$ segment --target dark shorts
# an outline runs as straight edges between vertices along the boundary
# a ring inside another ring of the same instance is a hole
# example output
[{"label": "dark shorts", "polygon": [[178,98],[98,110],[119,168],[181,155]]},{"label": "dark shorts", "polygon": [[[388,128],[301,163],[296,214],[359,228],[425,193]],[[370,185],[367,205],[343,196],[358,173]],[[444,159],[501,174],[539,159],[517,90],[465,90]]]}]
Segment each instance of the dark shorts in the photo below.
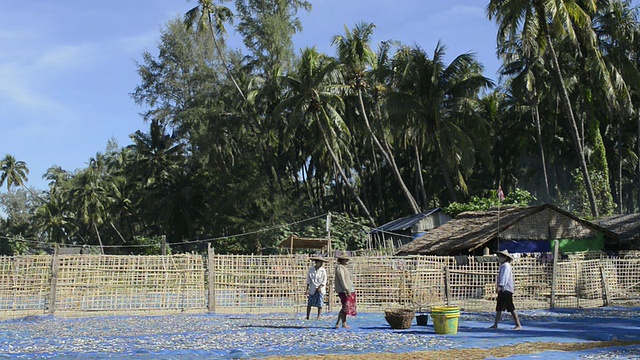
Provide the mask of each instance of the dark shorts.
[{"label": "dark shorts", "polygon": [[513,295],[511,292],[505,291],[501,291],[498,293],[497,300],[496,311],[505,311],[513,312],[515,309],[513,302]]}]

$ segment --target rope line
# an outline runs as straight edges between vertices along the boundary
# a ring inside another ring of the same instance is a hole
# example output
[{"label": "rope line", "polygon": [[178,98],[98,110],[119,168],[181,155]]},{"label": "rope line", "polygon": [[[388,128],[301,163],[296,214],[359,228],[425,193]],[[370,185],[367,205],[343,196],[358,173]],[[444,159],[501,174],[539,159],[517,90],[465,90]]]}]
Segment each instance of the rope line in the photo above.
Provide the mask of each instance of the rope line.
[{"label": "rope line", "polygon": [[[193,240],[186,240],[181,242],[167,243],[167,245],[173,246],[177,245],[194,244],[205,243],[218,240],[235,238],[253,235],[303,223],[327,216],[326,213],[302,220],[261,229],[254,231],[231,235]],[[20,242],[35,244],[42,248],[53,249],[56,245],[71,248],[83,247],[88,246],[87,244],[79,244],[45,243],[40,240],[28,239],[4,236],[0,235],[0,239],[4,239],[9,241]],[[160,246],[160,242],[153,244],[108,245],[100,246],[103,248],[127,248],[150,247]],[[94,247],[100,245],[89,245]]]}]

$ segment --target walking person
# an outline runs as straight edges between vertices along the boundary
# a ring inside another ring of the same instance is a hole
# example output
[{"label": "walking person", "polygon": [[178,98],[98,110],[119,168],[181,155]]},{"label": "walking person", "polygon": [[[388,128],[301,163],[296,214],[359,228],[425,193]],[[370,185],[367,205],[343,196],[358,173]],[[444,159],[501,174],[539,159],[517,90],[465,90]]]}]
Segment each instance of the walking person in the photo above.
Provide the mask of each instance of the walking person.
[{"label": "walking person", "polygon": [[510,312],[514,320],[515,324],[514,330],[521,330],[521,324],[513,303],[513,294],[515,290],[515,282],[512,270],[511,261],[515,258],[506,250],[497,252],[498,259],[500,266],[496,281],[497,300],[495,320],[491,328],[496,330],[501,319],[502,312],[506,310]]},{"label": "walking person", "polygon": [[311,307],[317,307],[317,319],[319,319],[321,314],[324,303],[324,298],[326,293],[327,275],[326,270],[323,266],[328,260],[321,257],[313,257],[309,258],[316,263],[308,271],[306,280],[308,299],[306,317],[308,321],[310,317]]},{"label": "walking person", "polygon": [[335,270],[335,280],[334,282],[335,290],[339,297],[342,305],[341,309],[339,313],[335,328],[339,328],[341,323],[343,328],[350,328],[347,324],[347,315],[352,316],[356,316],[356,294],[353,285],[352,277],[347,265],[350,259],[347,255],[342,255],[337,257],[338,263]]}]

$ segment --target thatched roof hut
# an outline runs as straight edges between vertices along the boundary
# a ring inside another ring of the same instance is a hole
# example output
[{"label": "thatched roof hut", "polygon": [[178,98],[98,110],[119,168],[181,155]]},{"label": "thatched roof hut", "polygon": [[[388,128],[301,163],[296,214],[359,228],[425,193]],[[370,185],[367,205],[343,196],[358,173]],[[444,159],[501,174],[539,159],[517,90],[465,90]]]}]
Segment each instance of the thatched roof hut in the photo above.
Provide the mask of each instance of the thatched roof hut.
[{"label": "thatched roof hut", "polygon": [[621,247],[626,250],[636,250],[640,249],[640,214],[628,214],[624,215],[617,215],[593,221],[598,225],[616,234],[620,242]]},{"label": "thatched roof hut", "polygon": [[552,240],[560,240],[561,252],[571,252],[585,250],[602,250],[607,246],[615,246],[617,239],[615,234],[599,226],[549,204],[527,207],[509,207],[487,211],[467,212],[461,213],[452,220],[428,232],[423,236],[399,248],[396,255],[459,255],[480,254],[485,246],[492,251],[507,249],[511,252],[518,253],[550,252]]}]

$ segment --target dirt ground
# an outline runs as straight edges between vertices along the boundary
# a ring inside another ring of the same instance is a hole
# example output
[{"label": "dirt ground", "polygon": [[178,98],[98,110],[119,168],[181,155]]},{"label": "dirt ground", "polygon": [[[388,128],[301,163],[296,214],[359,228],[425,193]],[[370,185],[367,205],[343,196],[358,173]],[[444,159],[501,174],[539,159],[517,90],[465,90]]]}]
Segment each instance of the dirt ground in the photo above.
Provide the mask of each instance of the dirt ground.
[{"label": "dirt ground", "polygon": [[539,342],[533,342],[525,343],[509,346],[504,346],[487,349],[472,348],[466,349],[437,350],[431,351],[404,353],[374,353],[366,354],[298,356],[276,357],[269,357],[270,360],[285,360],[302,359],[306,360],[327,359],[340,359],[344,358],[360,360],[407,360],[418,359],[431,360],[454,359],[476,360],[485,359],[490,356],[500,358],[522,354],[533,354],[551,350],[567,352],[571,352],[599,348],[634,345],[640,344],[640,341],[601,341],[599,342],[575,343]]}]

